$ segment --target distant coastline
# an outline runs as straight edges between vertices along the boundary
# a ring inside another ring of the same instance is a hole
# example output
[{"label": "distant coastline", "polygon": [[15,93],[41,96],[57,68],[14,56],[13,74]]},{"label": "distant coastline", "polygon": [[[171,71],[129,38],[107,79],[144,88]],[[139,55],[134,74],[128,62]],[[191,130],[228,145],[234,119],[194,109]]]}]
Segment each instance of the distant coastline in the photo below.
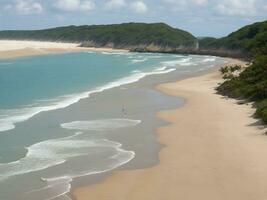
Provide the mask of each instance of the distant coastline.
[{"label": "distant coastline", "polygon": [[246,26],[232,33],[225,37],[219,38],[204,37],[198,38],[192,34],[186,31],[172,27],[164,23],[129,23],[105,25],[94,25],[72,26],[59,27],[40,30],[10,30],[0,31],[0,39],[4,40],[18,40],[25,41],[29,40],[36,41],[79,44],[76,46],[87,48],[121,49],[137,52],[168,53],[179,54],[185,54],[208,55],[233,58],[240,58],[250,60],[257,54],[264,52],[265,46],[266,31],[265,28],[267,21],[263,21]]},{"label": "distant coastline", "polygon": [[80,43],[57,42],[49,41],[25,40],[0,40],[0,59],[9,59],[19,57],[41,55],[48,54],[52,54],[72,52],[90,51],[101,52],[128,52],[151,53],[161,53],[178,54],[207,55],[214,56],[231,58],[246,59],[245,55],[239,51],[221,50],[204,50],[199,49],[199,50],[195,49],[171,50],[160,50],[160,48],[148,49],[136,48],[130,49],[132,48],[118,49],[110,47],[88,47],[84,46]]},{"label": "distant coastline", "polygon": [[220,49],[190,49],[172,50],[165,50],[163,51],[159,50],[155,50],[155,51],[147,49],[143,49],[137,48],[138,49],[129,50],[133,52],[148,53],[164,53],[179,54],[183,54],[188,55],[186,54],[197,55],[203,55],[212,56],[223,57],[227,58],[240,59],[249,60],[249,57],[243,52],[238,50]]}]

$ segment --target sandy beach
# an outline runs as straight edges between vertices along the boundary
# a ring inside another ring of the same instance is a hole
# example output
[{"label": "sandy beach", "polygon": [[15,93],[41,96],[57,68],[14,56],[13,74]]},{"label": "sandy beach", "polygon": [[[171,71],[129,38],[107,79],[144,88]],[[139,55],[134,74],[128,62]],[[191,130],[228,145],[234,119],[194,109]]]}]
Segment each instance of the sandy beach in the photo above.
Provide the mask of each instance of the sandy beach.
[{"label": "sandy beach", "polygon": [[[197,199],[204,200],[258,200],[267,198],[267,159],[266,155],[267,149],[267,138],[264,134],[267,130],[260,126],[256,126],[257,122],[252,116],[255,111],[250,104],[240,104],[235,100],[226,98],[216,94],[215,88],[222,80],[219,72],[213,71],[208,74],[186,79],[181,81],[159,85],[157,89],[172,96],[183,97],[186,101],[185,106],[175,110],[168,110],[159,112],[157,117],[171,123],[166,126],[157,129],[158,142],[164,146],[159,155],[159,165],[146,169],[116,171],[101,182],[74,190],[73,195],[76,200],[87,200],[91,199],[104,200],[172,200],[176,199],[193,200]],[[29,41],[14,41],[0,40],[0,57],[5,59],[25,56],[82,51],[103,51],[107,52],[124,51],[105,48],[80,48],[79,44]],[[240,64],[240,61],[233,60],[233,64]]]},{"label": "sandy beach", "polygon": [[250,104],[246,104],[240,105],[236,100],[228,99],[217,94],[214,88],[222,81],[219,72],[213,72],[208,74],[158,86],[158,89],[170,95],[182,97],[186,99],[186,104],[181,108],[174,110],[169,110],[158,113],[158,117],[171,123],[157,129],[158,142],[165,146],[160,153],[160,163],[152,168],[126,171],[117,171],[103,181],[94,185],[76,189],[73,193],[74,198],[78,200],[87,200],[91,199],[104,200],[109,200],[113,199],[120,200],[172,200],[176,199],[191,200],[258,200],[267,198],[267,159],[266,155],[267,149],[267,138],[264,134],[266,130],[262,127],[256,126],[257,122],[252,116],[255,111]]},{"label": "sandy beach", "polygon": [[6,59],[20,57],[27,56],[40,55],[47,54],[62,53],[80,51],[93,51],[104,52],[102,51],[109,52],[115,52],[128,51],[126,50],[117,50],[109,48],[89,48],[79,47],[80,44],[76,43],[66,43],[54,42],[32,41],[26,41],[6,40],[0,40],[0,59]]}]

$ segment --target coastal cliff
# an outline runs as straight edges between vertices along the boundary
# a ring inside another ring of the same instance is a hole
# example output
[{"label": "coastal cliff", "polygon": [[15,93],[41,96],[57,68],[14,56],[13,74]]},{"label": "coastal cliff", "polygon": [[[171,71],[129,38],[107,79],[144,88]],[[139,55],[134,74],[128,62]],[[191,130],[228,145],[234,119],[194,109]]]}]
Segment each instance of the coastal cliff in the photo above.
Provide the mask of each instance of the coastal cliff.
[{"label": "coastal cliff", "polygon": [[186,54],[209,55],[225,57],[238,58],[246,59],[251,60],[257,55],[261,54],[266,54],[267,50],[267,21],[263,21],[265,22],[260,22],[249,25],[242,28],[232,33],[225,37],[221,38],[214,38],[208,37],[200,38],[195,44],[195,48],[185,48],[187,47],[179,48],[162,48],[164,49],[159,48],[155,49],[143,48],[136,48],[132,50],[142,52],[150,52],[169,53]]}]

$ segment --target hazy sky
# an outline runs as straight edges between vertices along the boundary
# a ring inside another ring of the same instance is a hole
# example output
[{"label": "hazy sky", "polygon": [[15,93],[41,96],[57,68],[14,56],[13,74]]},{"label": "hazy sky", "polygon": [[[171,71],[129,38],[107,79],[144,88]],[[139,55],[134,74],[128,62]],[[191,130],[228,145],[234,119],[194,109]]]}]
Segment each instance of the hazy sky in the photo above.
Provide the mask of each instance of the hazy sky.
[{"label": "hazy sky", "polygon": [[128,22],[165,22],[172,26],[186,30],[192,33],[196,36],[215,36],[217,37],[226,35],[242,26],[258,21],[267,20],[267,0],[0,0],[0,30],[13,29],[38,29],[66,25],[99,24],[104,24]]}]

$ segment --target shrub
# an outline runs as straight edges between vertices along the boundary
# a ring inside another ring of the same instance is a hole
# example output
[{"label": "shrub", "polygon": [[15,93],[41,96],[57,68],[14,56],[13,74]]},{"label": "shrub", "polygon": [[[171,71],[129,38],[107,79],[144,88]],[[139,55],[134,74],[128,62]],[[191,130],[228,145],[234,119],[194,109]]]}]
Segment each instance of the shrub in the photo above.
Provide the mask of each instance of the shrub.
[{"label": "shrub", "polygon": [[[255,58],[251,66],[245,69],[238,77],[230,76],[227,73],[223,75],[227,80],[216,89],[222,94],[230,97],[247,99],[251,101],[255,101],[257,110],[255,115],[259,117],[267,124],[267,55],[263,55]],[[232,69],[228,67],[226,68],[231,71],[239,69],[239,66],[234,66]],[[224,73],[227,70],[223,69]]]}]

